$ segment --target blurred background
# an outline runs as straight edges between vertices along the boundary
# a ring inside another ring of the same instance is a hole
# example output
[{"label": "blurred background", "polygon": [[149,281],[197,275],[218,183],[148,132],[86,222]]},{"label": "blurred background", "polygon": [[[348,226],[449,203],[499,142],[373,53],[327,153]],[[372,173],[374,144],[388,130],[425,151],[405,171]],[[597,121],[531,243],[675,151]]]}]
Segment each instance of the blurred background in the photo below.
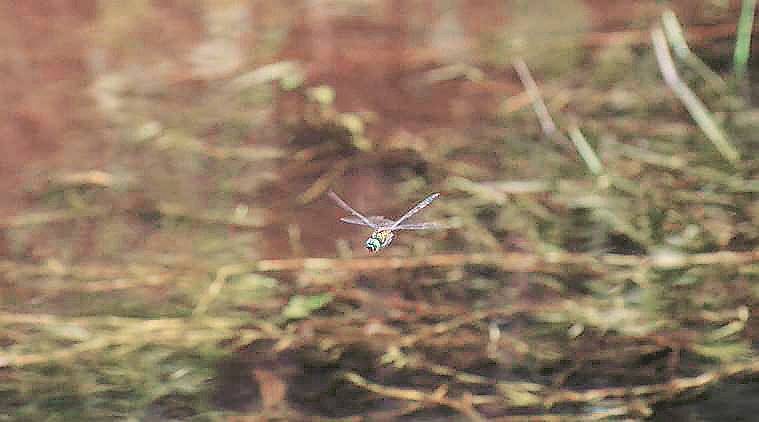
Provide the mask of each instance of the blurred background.
[{"label": "blurred background", "polygon": [[[755,0],[652,1],[542,0],[305,0],[285,2],[250,0],[24,0],[0,5],[0,421],[170,420],[479,421],[559,420],[750,421],[759,411],[759,200],[758,117],[752,60]],[[449,230],[401,232],[390,247],[373,256],[363,248],[370,229],[338,221],[345,213],[324,195],[331,189],[365,214],[397,217],[429,193],[443,195],[414,220],[445,222]]]}]

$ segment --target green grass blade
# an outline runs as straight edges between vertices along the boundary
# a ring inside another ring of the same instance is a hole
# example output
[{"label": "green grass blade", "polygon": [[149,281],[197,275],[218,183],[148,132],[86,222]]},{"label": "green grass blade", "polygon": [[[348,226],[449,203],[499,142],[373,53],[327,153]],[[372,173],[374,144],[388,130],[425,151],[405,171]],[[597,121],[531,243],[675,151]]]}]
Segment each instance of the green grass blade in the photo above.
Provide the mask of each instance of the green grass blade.
[{"label": "green grass blade", "polygon": [[736,42],[733,59],[734,67],[734,72],[737,80],[741,80],[745,78],[747,70],[750,53],[750,48],[756,4],[757,0],[742,0],[742,8],[738,23]]},{"label": "green grass blade", "polygon": [[596,176],[603,174],[604,170],[602,163],[580,130],[576,125],[573,125],[569,130],[569,136],[581,157],[592,174]]}]

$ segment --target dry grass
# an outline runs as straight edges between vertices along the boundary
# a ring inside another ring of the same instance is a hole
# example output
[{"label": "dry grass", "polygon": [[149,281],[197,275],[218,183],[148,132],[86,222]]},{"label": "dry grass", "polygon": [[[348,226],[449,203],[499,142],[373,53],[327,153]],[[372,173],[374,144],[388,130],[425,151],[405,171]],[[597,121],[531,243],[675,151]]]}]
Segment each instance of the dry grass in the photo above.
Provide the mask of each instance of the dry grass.
[{"label": "dry grass", "polygon": [[[202,88],[190,81],[157,82],[126,73],[102,75],[120,86],[102,91],[120,103],[117,114],[104,113],[112,126],[103,167],[94,168],[76,156],[68,168],[40,172],[25,181],[33,207],[0,223],[9,251],[0,264],[1,420],[217,420],[389,420],[424,416],[439,420],[567,420],[642,419],[662,406],[712,391],[734,379],[750,379],[759,373],[757,306],[759,302],[759,165],[753,144],[759,126],[758,111],[727,84],[715,92],[686,61],[662,60],[668,39],[657,29],[656,46],[614,43],[572,76],[542,82],[525,61],[516,61],[518,75],[491,68],[478,69],[477,77],[435,81],[419,91],[482,92],[524,81],[528,96],[495,94],[503,103],[478,112],[476,122],[410,131],[381,128],[383,115],[341,110],[341,86],[312,88],[294,63],[260,67],[272,57],[258,57],[227,75],[209,77]],[[345,238],[351,227],[335,232],[338,210],[322,197],[330,187],[355,193],[356,201],[385,198],[367,207],[397,212],[433,190],[445,193],[424,215],[449,221],[450,231],[405,235],[381,255],[368,257]],[[698,99],[697,112],[669,89],[668,83]],[[609,56],[630,60],[620,68],[603,60]],[[714,140],[703,123],[729,135]],[[730,56],[716,45],[709,55]]]}]

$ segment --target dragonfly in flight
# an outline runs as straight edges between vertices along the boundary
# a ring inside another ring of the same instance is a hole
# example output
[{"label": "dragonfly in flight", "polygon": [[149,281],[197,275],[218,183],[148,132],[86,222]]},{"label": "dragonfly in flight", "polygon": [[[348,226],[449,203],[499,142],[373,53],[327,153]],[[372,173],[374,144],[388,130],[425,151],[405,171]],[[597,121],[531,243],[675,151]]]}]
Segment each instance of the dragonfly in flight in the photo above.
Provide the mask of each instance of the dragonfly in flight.
[{"label": "dragonfly in flight", "polygon": [[367,226],[373,229],[372,233],[365,243],[366,248],[371,252],[376,252],[390,245],[394,237],[394,232],[400,230],[413,230],[436,229],[445,228],[441,224],[432,222],[418,223],[403,223],[408,219],[420,211],[434,201],[441,194],[435,193],[427,197],[412,208],[401,217],[394,221],[381,216],[371,216],[367,217],[355,210],[344,201],[334,192],[330,191],[328,195],[339,207],[353,215],[353,217],[344,217],[339,220],[347,223]]}]

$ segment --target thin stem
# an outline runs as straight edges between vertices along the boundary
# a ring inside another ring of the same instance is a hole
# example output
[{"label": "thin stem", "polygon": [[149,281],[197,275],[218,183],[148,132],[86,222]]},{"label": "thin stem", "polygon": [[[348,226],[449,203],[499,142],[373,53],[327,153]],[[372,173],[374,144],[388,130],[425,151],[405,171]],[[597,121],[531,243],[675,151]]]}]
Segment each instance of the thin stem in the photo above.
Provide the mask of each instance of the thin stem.
[{"label": "thin stem", "polygon": [[746,75],[748,66],[748,62],[750,55],[750,47],[756,6],[757,0],[743,0],[741,12],[739,19],[737,28],[736,41],[733,60],[735,77],[739,81],[744,79]]},{"label": "thin stem", "polygon": [[661,72],[665,81],[686,108],[705,135],[715,146],[722,156],[729,162],[734,164],[740,159],[740,155],[736,148],[730,143],[726,136],[704,104],[680,78],[673,62],[665,36],[661,28],[657,27],[652,32],[652,38],[654,49]]}]

